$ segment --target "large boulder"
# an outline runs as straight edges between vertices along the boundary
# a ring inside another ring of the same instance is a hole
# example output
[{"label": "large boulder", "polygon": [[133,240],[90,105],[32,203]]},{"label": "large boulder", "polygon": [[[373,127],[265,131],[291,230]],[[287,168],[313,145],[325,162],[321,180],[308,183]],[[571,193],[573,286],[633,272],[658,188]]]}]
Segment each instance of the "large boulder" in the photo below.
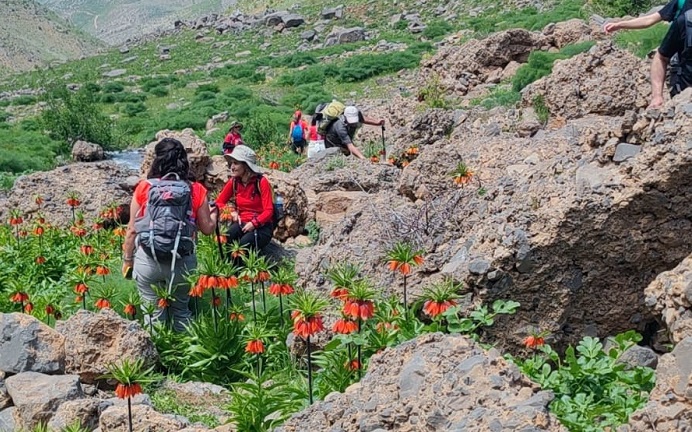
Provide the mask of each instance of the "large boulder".
[{"label": "large boulder", "polygon": [[420,75],[424,83],[439,79],[439,84],[447,91],[461,95],[465,95],[470,89],[486,81],[491,74],[502,70],[511,62],[525,63],[531,52],[549,45],[545,35],[521,29],[512,29],[496,33],[482,40],[471,40],[460,46],[450,46],[441,48],[436,54],[421,63]]},{"label": "large boulder", "polygon": [[678,266],[671,270],[660,274],[655,279],[645,290],[646,304],[654,309],[668,329],[672,343],[678,343],[687,338],[692,337],[692,255],[688,255]]},{"label": "large boulder", "polygon": [[[172,415],[167,415],[159,413],[149,406],[140,404],[132,406],[132,410],[133,430],[140,432],[167,432],[178,431],[191,425],[190,422],[183,417]],[[113,406],[105,410],[101,415],[99,422],[99,428],[101,432],[120,432],[128,429],[128,412],[126,404],[119,406]]]},{"label": "large boulder", "polygon": [[284,432],[340,430],[346,432],[385,430],[420,430],[423,425],[426,430],[498,430],[566,431],[548,411],[548,405],[553,399],[552,393],[544,391],[521,374],[517,367],[504,360],[497,350],[485,351],[471,340],[460,336],[437,334],[425,335],[373,356],[366,374],[360,382],[351,386],[343,393],[333,393],[294,416],[275,430]]},{"label": "large boulder", "polygon": [[110,309],[103,309],[97,313],[81,310],[65,321],[59,321],[56,326],[56,330],[64,336],[66,361],[65,366],[66,373],[79,375],[83,383],[94,383],[103,375],[107,373],[107,366],[123,359],[128,359],[132,360],[141,359],[147,364],[154,364],[159,357],[149,335],[136,321],[125,320],[114,311]]},{"label": "large boulder", "polygon": [[71,153],[73,160],[79,162],[89,162],[100,161],[104,159],[104,153],[103,149],[100,145],[80,140],[77,140],[73,145]]},{"label": "large boulder", "polygon": [[286,173],[276,170],[269,170],[266,175],[272,186],[276,195],[280,195],[283,199],[284,217],[278,224],[274,232],[274,238],[281,241],[285,241],[289,238],[297,237],[303,233],[307,221],[308,213],[308,201],[304,192],[299,182]]},{"label": "large boulder", "polygon": [[47,425],[50,430],[58,431],[76,423],[89,430],[93,430],[97,428],[100,415],[104,410],[112,405],[110,401],[93,398],[86,398],[67,401],[61,404],[54,413]]},{"label": "large boulder", "polygon": [[[131,185],[127,178],[136,173],[121,165],[115,164],[112,160],[92,163],[85,163],[81,162],[59,167],[51,171],[34,173],[19,177],[7,197],[7,202],[0,207],[0,218],[6,219],[10,209],[17,208],[30,215],[40,210],[47,216],[48,221],[53,224],[64,225],[71,223],[72,219],[71,209],[66,203],[67,193],[75,191],[81,202],[77,210],[82,211],[88,220],[98,217],[101,211],[112,205],[124,205],[129,208],[131,193]],[[44,198],[44,203],[40,209],[31,197],[38,195]]]},{"label": "large boulder", "polygon": [[632,414],[629,425],[617,430],[624,432],[647,432],[652,430],[661,431],[686,431],[692,429],[692,337],[687,337],[679,343],[671,353],[663,355],[660,359],[656,371],[656,385],[650,396],[649,401],[645,407]]},{"label": "large boulder", "polygon": [[16,409],[15,415],[19,428],[30,430],[39,424],[48,422],[60,405],[65,402],[83,397],[83,394],[78,375],[63,375],[57,376],[47,375],[35,372],[24,372],[7,378],[6,383],[8,392]]},{"label": "large boulder", "polygon": [[[65,371],[65,340],[61,334],[32,316],[21,313],[14,313],[8,314],[0,313],[0,371],[14,374],[24,372],[38,372],[48,374],[59,374]],[[0,410],[3,405],[2,381],[0,378]]]},{"label": "large boulder", "polygon": [[326,36],[324,45],[327,46],[338,44],[351,43],[360,41],[365,40],[367,36],[364,28],[360,27],[345,28],[335,27],[330,34]]},{"label": "large boulder", "polygon": [[542,31],[542,32],[556,48],[562,48],[569,45],[590,40],[592,31],[590,26],[582,20],[578,19],[572,19],[566,21],[548,24]]},{"label": "large boulder", "polygon": [[190,173],[191,179],[195,181],[204,182],[206,171],[210,158],[206,143],[195,134],[194,130],[188,128],[180,132],[167,130],[159,131],[156,135],[155,140],[146,146],[144,159],[140,169],[140,175],[145,178],[148,173],[155,156],[154,151],[155,145],[161,140],[165,138],[174,138],[178,140],[182,143],[186,150],[190,167]]},{"label": "large boulder", "polygon": [[540,97],[552,116],[559,116],[569,119],[583,117],[589,114],[597,114],[611,116],[623,115],[626,111],[641,109],[648,105],[650,93],[649,65],[624,49],[617,48],[609,40],[597,44],[590,51],[565,60],[556,61],[551,74],[529,85],[523,93],[522,100],[525,105],[531,105],[536,97]]}]

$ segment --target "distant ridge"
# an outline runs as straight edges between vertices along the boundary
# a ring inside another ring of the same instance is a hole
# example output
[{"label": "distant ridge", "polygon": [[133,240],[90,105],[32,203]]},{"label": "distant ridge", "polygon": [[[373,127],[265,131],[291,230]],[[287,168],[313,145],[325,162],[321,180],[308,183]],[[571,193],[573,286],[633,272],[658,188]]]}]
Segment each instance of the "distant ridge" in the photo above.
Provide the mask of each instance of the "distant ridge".
[{"label": "distant ridge", "polygon": [[173,23],[178,19],[194,19],[207,14],[222,12],[236,4],[237,0],[139,0],[135,2],[131,0],[37,0],[70,22],[77,28],[111,45],[121,44],[132,38],[136,38],[143,35],[173,28]]},{"label": "distant ridge", "polygon": [[57,15],[41,5],[32,0],[1,0],[0,5],[0,14],[3,20],[0,30],[0,72],[15,72],[29,70],[47,65],[54,61],[65,61],[94,53],[103,45],[95,39],[76,30]]}]

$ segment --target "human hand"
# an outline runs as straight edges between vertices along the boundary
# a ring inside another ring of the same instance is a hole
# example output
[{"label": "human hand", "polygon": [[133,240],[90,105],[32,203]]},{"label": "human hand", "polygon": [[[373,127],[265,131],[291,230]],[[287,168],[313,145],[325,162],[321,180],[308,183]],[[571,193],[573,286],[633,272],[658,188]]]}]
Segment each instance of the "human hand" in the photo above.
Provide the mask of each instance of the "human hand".
[{"label": "human hand", "polygon": [[620,29],[621,28],[619,23],[615,22],[609,22],[604,25],[603,29],[606,34],[610,34]]},{"label": "human hand", "polygon": [[379,122],[380,127],[381,126],[384,126],[385,124],[385,120],[383,119],[382,118]]},{"label": "human hand", "polygon": [[133,264],[133,260],[124,260],[122,266],[121,273],[125,279],[132,279]]},{"label": "human hand", "polygon": [[251,232],[255,230],[255,227],[252,222],[248,222],[242,227],[242,231],[246,233]]}]

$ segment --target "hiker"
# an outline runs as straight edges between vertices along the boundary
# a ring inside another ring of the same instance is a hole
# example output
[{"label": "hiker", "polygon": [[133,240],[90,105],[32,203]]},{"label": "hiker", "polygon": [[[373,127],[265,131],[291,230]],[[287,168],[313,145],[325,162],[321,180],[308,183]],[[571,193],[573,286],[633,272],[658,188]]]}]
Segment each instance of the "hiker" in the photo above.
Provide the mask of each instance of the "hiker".
[{"label": "hiker", "polygon": [[[145,321],[152,319],[156,322],[171,322],[175,331],[183,331],[192,316],[188,306],[190,285],[187,279],[188,274],[195,270],[197,263],[195,252],[196,230],[208,235],[213,233],[216,223],[216,215],[210,213],[206,188],[199,183],[190,181],[188,176],[189,164],[186,151],[180,141],[172,138],[164,138],[154,146],[155,156],[145,182],[141,181],[136,187],[130,206],[130,218],[123,247],[123,274],[129,276],[130,270],[143,302],[158,306],[152,317],[145,316]],[[172,298],[167,308],[158,307],[159,297],[152,286],[171,294]]]},{"label": "hiker", "polygon": [[257,157],[254,151],[248,146],[242,145],[235,148],[234,153],[224,155],[231,171],[231,177],[227,182],[216,200],[216,204],[221,210],[228,205],[234,207],[232,223],[227,232],[227,242],[232,242],[238,240],[242,247],[260,250],[270,242],[273,234],[273,220],[274,212],[272,192],[272,188],[267,178],[262,175],[263,171],[257,164]]},{"label": "hiker", "polygon": [[671,22],[684,11],[692,6],[692,1],[678,0],[670,0],[667,4],[657,11],[649,14],[623,21],[606,23],[603,28],[606,34],[611,34],[618,30],[627,29],[644,29],[652,26],[661,21]]},{"label": "hiker", "polygon": [[222,148],[224,155],[232,153],[235,147],[243,144],[242,136],[241,136],[240,132],[243,128],[242,122],[234,121],[231,125],[229,129],[228,133],[225,138]]},{"label": "hiker", "polygon": [[666,68],[671,58],[677,54],[679,63],[676,68],[671,68],[670,90],[671,98],[692,85],[692,9],[679,15],[672,23],[667,33],[655,54],[651,64],[651,80],[652,94],[649,108],[660,108],[663,104],[663,91]]},{"label": "hiker", "polygon": [[289,129],[289,135],[288,139],[292,146],[292,150],[297,154],[302,155],[306,146],[306,138],[308,134],[308,126],[306,121],[302,117],[302,112],[298,109],[294,114]]},{"label": "hiker", "polygon": [[345,106],[343,114],[333,121],[327,127],[324,135],[325,143],[325,148],[338,147],[347,156],[351,154],[360,159],[366,159],[362,153],[353,143],[353,139],[357,131],[363,124],[375,126],[384,126],[385,122],[384,119],[380,120],[376,120],[364,117],[357,107],[353,106]]}]

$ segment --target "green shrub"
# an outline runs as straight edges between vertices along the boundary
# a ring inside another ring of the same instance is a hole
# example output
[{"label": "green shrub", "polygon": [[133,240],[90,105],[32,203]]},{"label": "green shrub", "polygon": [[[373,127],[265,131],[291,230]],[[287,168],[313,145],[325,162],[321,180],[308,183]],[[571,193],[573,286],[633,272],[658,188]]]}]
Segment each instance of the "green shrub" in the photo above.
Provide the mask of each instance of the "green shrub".
[{"label": "green shrub", "polygon": [[429,22],[423,32],[423,36],[429,39],[435,39],[445,35],[449,33],[453,30],[453,26],[447,21],[439,20]]},{"label": "green shrub", "polygon": [[91,93],[97,93],[101,91],[101,86],[93,82],[89,82],[84,85],[85,90]]},{"label": "green shrub", "polygon": [[133,117],[141,113],[146,112],[147,108],[145,104],[141,102],[137,102],[135,103],[128,103],[123,107],[122,112],[129,117]]},{"label": "green shrub", "polygon": [[0,123],[2,122],[6,122],[11,116],[8,112],[4,111],[0,111]]},{"label": "green shrub", "polygon": [[400,20],[396,22],[393,27],[395,30],[399,30],[402,31],[407,29],[408,27],[408,22],[405,20]]},{"label": "green shrub", "polygon": [[282,113],[276,110],[272,110],[266,107],[258,107],[250,111],[249,117],[245,122],[243,133],[244,141],[256,149],[273,142],[274,143],[280,143],[285,141],[285,134],[288,128],[290,115],[290,109]]},{"label": "green shrub", "polygon": [[550,116],[550,112],[548,108],[545,103],[544,99],[541,95],[537,95],[532,99],[532,103],[535,112],[539,120],[542,124],[546,124]]},{"label": "green shrub", "polygon": [[238,86],[231,86],[222,91],[222,95],[231,99],[232,100],[243,100],[252,98],[253,95],[251,90],[246,87]]},{"label": "green shrub", "polygon": [[116,95],[116,101],[121,102],[130,103],[145,102],[148,96],[144,93],[139,93],[123,92],[123,93]]},{"label": "green shrub", "polygon": [[209,91],[203,91],[196,94],[194,100],[196,102],[206,101],[213,100],[216,98],[216,93]]},{"label": "green shrub", "polygon": [[116,140],[114,135],[112,122],[109,117],[103,114],[95,99],[93,94],[84,89],[74,92],[70,92],[63,86],[59,86],[46,92],[45,99],[48,108],[43,110],[40,117],[41,126],[48,131],[51,138],[64,141],[66,143],[80,139],[99,144],[108,149],[116,147]]},{"label": "green shrub", "polygon": [[323,102],[329,101],[333,99],[333,95],[327,92],[321,84],[311,83],[312,84],[298,85],[293,91],[286,94],[281,100],[282,105],[290,107],[294,109],[300,109],[308,113],[313,113],[317,105]]},{"label": "green shrub", "polygon": [[118,82],[107,82],[103,87],[103,93],[118,93],[124,91],[124,85]]},{"label": "green shrub", "polygon": [[3,99],[1,100],[0,101],[0,107],[6,107],[11,105],[11,100],[7,99]]},{"label": "green shrub", "polygon": [[648,367],[630,366],[625,362],[619,361],[625,352],[641,340],[641,336],[631,331],[613,337],[613,347],[606,351],[602,343],[597,338],[585,337],[575,348],[571,346],[566,350],[563,359],[548,345],[542,346],[534,356],[523,361],[514,359],[525,374],[538,383],[544,389],[553,391],[556,397],[550,405],[550,411],[557,416],[561,423],[570,430],[585,431],[615,430],[620,425],[628,422],[629,417],[632,413],[646,404],[648,396],[654,385],[654,371]]},{"label": "green shrub", "polygon": [[26,171],[47,170],[52,168],[55,163],[55,156],[58,154],[66,154],[70,149],[67,144],[62,145],[42,133],[34,131],[28,131],[19,127],[11,127],[13,128],[0,129],[0,172],[15,173],[21,173]]},{"label": "green shrub", "polygon": [[270,60],[268,65],[275,67],[297,68],[306,65],[310,65],[314,64],[318,62],[317,58],[311,53],[307,52],[297,52],[292,54],[280,57],[274,58]]},{"label": "green shrub", "polygon": [[612,17],[619,17],[627,15],[635,16],[641,13],[649,10],[655,5],[660,4],[661,3],[650,0],[591,0],[590,3],[594,10],[601,15]]},{"label": "green shrub", "polygon": [[550,23],[560,22],[568,20],[572,18],[579,18],[586,19],[588,16],[583,9],[584,5],[584,0],[566,0],[561,2],[557,2],[554,8],[540,11],[534,7],[529,7],[508,11],[493,7],[487,8],[481,16],[468,19],[467,24],[473,30],[480,35],[484,35],[494,32],[514,28],[522,28],[534,31],[541,29]]},{"label": "green shrub", "polygon": [[29,95],[20,95],[12,100],[12,105],[19,106],[30,105],[36,103],[37,100],[35,96]]},{"label": "green shrub", "polygon": [[40,122],[35,118],[25,118],[27,119],[23,119],[19,124],[19,127],[24,131],[38,131],[41,129]]},{"label": "green shrub", "polygon": [[195,90],[195,94],[198,94],[204,92],[219,93],[219,88],[217,84],[203,84],[198,86]]},{"label": "green shrub", "polygon": [[148,77],[143,79],[138,83],[143,91],[148,92],[153,88],[162,86],[166,86],[172,84],[177,81],[177,77],[166,75],[162,75],[164,76]]},{"label": "green shrub", "polygon": [[552,53],[541,51],[534,51],[529,55],[528,62],[520,67],[512,80],[512,87],[515,92],[521,91],[524,87],[541,78],[550,74],[555,60],[569,58],[575,55],[589,50],[595,44],[591,40],[577,44],[566,46],[557,53]]},{"label": "green shrub", "polygon": [[354,56],[342,63],[338,71],[338,75],[337,80],[344,82],[359,82],[372,77],[389,73],[397,72],[403,69],[407,69],[417,67],[422,56],[406,51],[406,52],[381,54],[365,54]]},{"label": "green shrub", "polygon": [[227,65],[223,68],[213,70],[210,74],[211,77],[230,77],[250,84],[263,82],[265,79],[265,73],[258,73],[256,65],[251,63],[247,63],[245,64],[233,64]]},{"label": "green shrub", "polygon": [[322,65],[315,65],[300,71],[284,74],[279,77],[277,81],[278,84],[284,86],[297,86],[312,83],[323,83],[325,79],[325,74],[326,68]]},{"label": "green shrub", "polygon": [[169,89],[168,91],[167,87],[161,86],[157,86],[148,90],[148,93],[158,97],[164,97],[168,95],[169,93]]}]

